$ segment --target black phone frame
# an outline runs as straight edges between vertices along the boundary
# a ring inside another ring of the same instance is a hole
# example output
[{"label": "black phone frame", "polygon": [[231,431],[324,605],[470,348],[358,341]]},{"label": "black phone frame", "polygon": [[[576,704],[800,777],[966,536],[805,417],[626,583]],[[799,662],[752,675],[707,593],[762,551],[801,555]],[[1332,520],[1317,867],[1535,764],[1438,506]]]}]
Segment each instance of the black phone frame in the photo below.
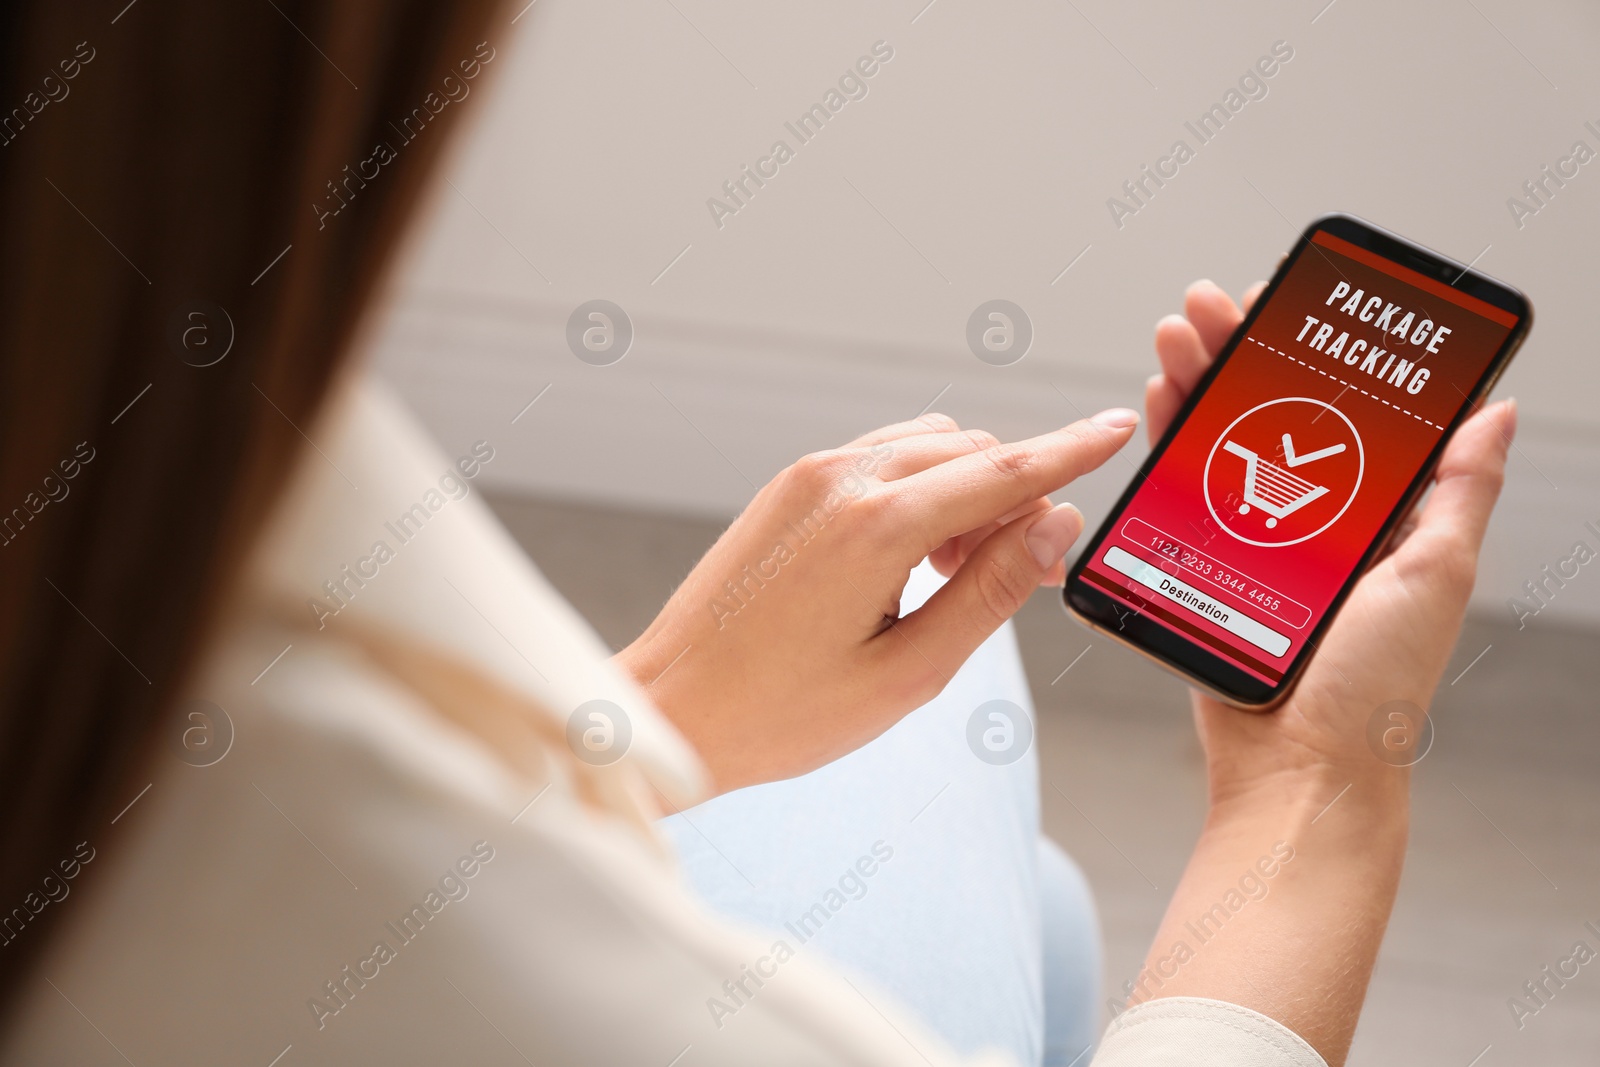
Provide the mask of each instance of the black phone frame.
[{"label": "black phone frame", "polygon": [[[1336,212],[1315,220],[1302,233],[1263,291],[1184,403],[1068,573],[1062,599],[1067,610],[1093,628],[1140,651],[1228,703],[1247,708],[1267,708],[1286,698],[1360,577],[1380,558],[1397,528],[1430,483],[1446,445],[1468,416],[1478,409],[1529,332],[1534,317],[1531,304],[1522,292],[1449,258],[1350,215]],[[1179,429],[1248,333],[1300,256],[1308,251],[1317,232],[1325,232],[1509,312],[1518,320],[1448,425],[1405,492],[1277,684],[1265,682],[1191,640],[1086,582],[1082,573],[1123,518],[1137,490],[1163,456]]]}]

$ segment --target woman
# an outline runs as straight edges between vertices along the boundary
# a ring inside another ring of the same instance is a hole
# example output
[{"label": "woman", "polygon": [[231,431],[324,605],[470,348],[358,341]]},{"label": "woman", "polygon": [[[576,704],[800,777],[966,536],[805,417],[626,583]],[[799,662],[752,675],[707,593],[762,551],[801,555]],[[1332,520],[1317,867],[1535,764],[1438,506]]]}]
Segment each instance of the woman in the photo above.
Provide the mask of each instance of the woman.
[{"label": "woman", "polygon": [[[736,931],[705,914],[675,880],[653,820],[716,793],[811,772],[868,742],[938,691],[1038,585],[1056,582],[1082,517],[1045,499],[1127,443],[1138,417],[1120,409],[1013,446],[935,418],[888,427],[795,465],[760,492],[650,628],[614,662],[487,515],[471,486],[494,446],[440,456],[392,399],[341,362],[445,131],[455,86],[490,64],[507,17],[484,6],[272,7],[244,15],[179,2],[111,10],[86,30],[71,11],[23,5],[10,13],[14,97],[27,100],[26,71],[49,69],[57,87],[4,150],[5,404],[0,489],[24,505],[7,532],[0,597],[3,755],[6,1020],[0,1055],[8,1062],[955,1063],[937,1034],[787,938]],[[1409,537],[1360,584],[1290,702],[1270,715],[1246,715],[1196,698],[1212,811],[1139,984],[1095,1059],[1098,1064],[1342,1062],[1392,900],[1404,851],[1406,774],[1371,757],[1363,737],[1371,710],[1394,698],[1427,706],[1459,626],[1515,418],[1500,404],[1463,428]],[[1147,390],[1147,428],[1159,434],[1241,313],[1217,288],[1201,285],[1156,338],[1163,371]],[[794,515],[815,515],[815,532],[731,624],[704,609],[709,595],[769,553]],[[1183,926],[1252,875],[1272,880],[1267,904],[1175,964]],[[908,575],[927,556],[951,577],[917,611],[900,611]],[[893,875],[893,843],[870,841],[852,869],[863,882]],[[387,123],[420,108],[426,120],[370,171]]]}]

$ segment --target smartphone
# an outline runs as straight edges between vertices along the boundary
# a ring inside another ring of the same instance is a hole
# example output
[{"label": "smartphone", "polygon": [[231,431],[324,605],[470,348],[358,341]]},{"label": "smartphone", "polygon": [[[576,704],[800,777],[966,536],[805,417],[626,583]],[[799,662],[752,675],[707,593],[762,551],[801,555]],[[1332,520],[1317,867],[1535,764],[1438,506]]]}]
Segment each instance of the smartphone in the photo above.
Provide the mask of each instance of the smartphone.
[{"label": "smartphone", "polygon": [[1306,229],[1068,573],[1064,594],[1067,609],[1083,622],[1144,654],[1230,705],[1267,708],[1286,697],[1360,575],[1374,562],[1427,485],[1451,433],[1480,405],[1529,331],[1533,310],[1522,292],[1350,215],[1329,215]]}]

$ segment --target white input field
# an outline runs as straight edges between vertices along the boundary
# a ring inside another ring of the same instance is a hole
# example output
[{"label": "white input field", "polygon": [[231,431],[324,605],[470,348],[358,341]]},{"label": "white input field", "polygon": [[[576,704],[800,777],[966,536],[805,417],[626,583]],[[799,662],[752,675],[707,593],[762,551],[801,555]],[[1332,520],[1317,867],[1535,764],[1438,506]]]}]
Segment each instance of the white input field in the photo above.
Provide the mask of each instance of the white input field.
[{"label": "white input field", "polygon": [[1114,547],[1105,552],[1104,560],[1107,566],[1163,598],[1176,604],[1237,636],[1277,658],[1281,658],[1291,645],[1290,639],[1242,613],[1120,548]]}]

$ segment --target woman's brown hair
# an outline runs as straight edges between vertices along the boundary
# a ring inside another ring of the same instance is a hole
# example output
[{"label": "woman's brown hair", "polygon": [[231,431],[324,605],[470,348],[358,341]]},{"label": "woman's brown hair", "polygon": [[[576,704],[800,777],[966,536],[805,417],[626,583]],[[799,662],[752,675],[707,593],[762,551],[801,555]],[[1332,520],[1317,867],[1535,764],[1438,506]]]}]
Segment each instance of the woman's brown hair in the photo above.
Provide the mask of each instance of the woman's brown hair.
[{"label": "woman's brown hair", "polygon": [[41,882],[84,841],[97,848],[142,783],[141,762],[156,749],[169,706],[195,660],[230,578],[286,476],[457,113],[452,87],[480,73],[506,23],[493,21],[495,0],[356,2],[143,0],[64,4],[35,0],[7,5],[0,99],[0,1013],[12,1005],[64,909],[35,904]]}]

